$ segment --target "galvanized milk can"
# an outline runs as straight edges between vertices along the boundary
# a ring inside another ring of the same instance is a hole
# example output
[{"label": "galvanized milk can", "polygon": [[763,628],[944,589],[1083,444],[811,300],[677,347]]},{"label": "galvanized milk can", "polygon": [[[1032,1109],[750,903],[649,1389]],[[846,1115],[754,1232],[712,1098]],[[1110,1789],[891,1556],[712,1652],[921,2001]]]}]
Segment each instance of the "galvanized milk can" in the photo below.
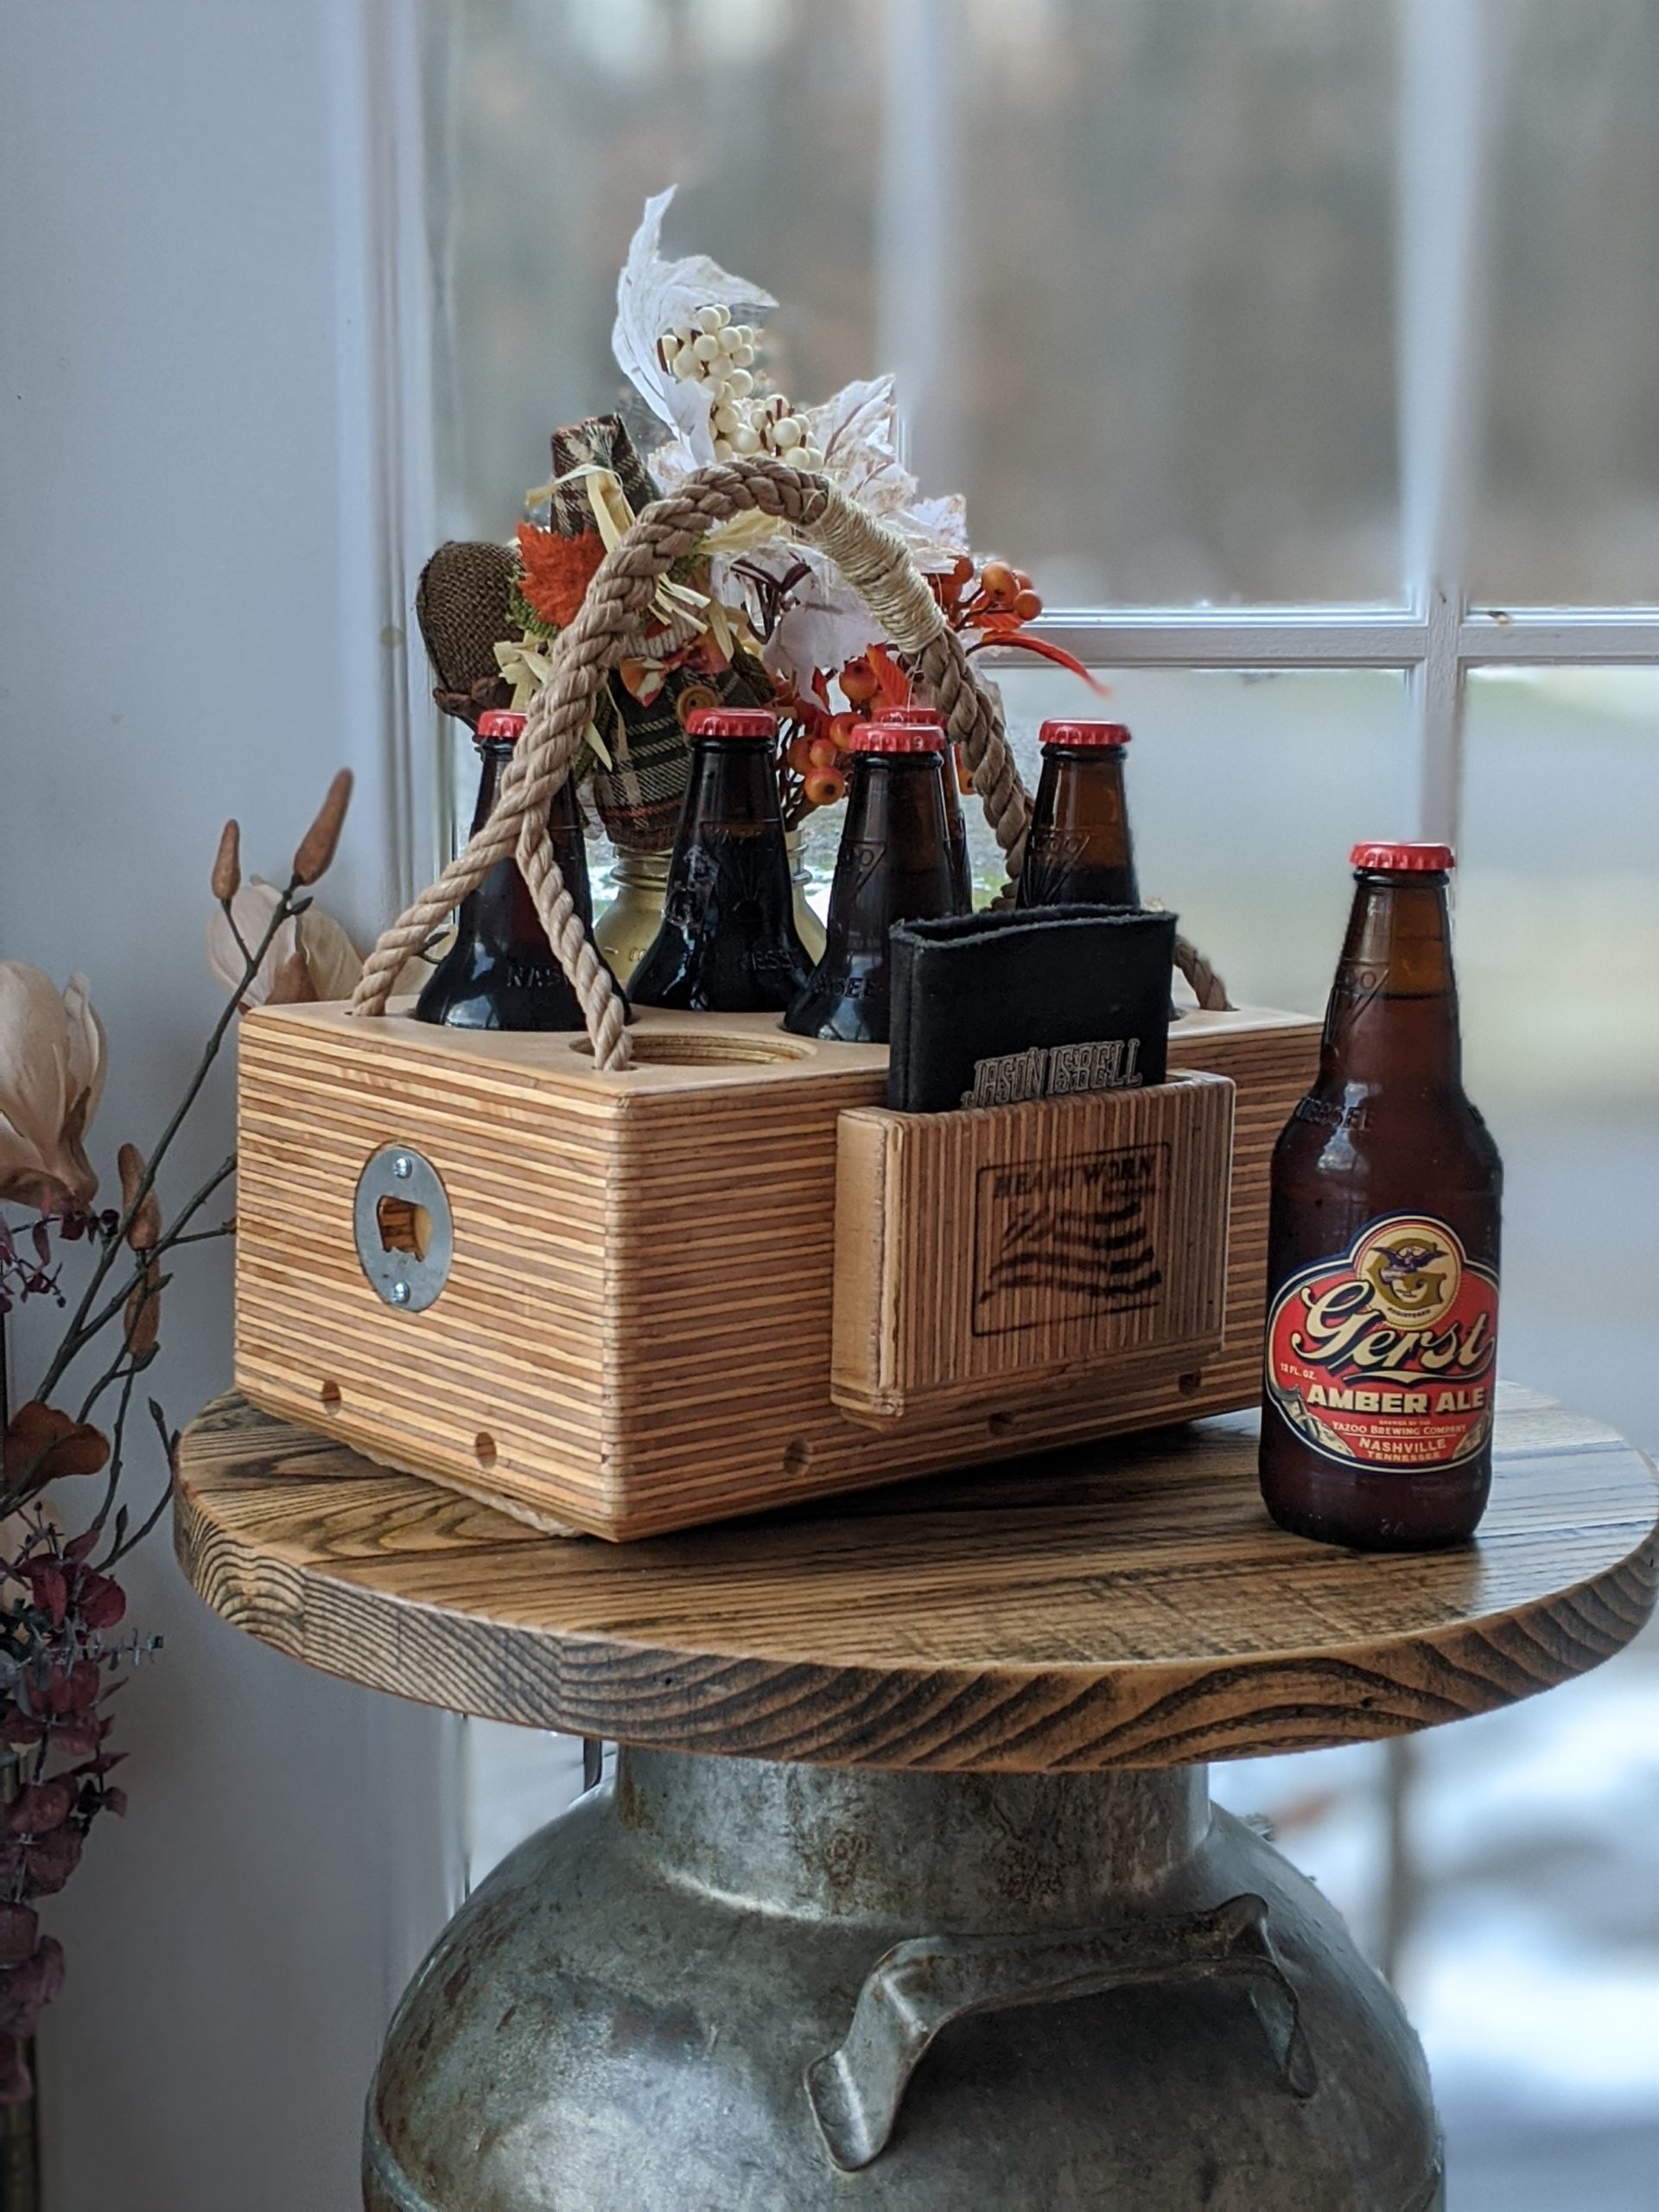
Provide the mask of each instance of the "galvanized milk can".
[{"label": "galvanized milk can", "polygon": [[1209,1804],[1204,1770],[988,1777],[854,1771],[623,1750],[615,1777],[524,1846],[480,1890],[447,1931],[401,2005],[369,2103],[365,2182],[370,2212],[1433,2212],[1444,2203],[1439,2140],[1422,2055],[1399,2006],[1318,1892],[1258,1835]]}]

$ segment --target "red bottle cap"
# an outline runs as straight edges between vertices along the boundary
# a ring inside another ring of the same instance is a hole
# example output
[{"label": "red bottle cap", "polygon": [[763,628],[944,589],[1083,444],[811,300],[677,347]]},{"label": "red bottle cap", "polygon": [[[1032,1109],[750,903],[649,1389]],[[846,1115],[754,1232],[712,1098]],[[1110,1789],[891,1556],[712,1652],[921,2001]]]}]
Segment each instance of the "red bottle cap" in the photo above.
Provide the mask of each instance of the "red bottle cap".
[{"label": "red bottle cap", "polygon": [[685,726],[688,736],[771,742],[776,736],[777,717],[771,710],[723,707],[694,710],[687,718]]},{"label": "red bottle cap", "polygon": [[890,755],[916,753],[942,753],[945,748],[942,721],[936,719],[929,722],[904,724],[893,720],[864,722],[855,728],[849,737],[848,749],[855,754]]},{"label": "red bottle cap", "polygon": [[1454,849],[1446,844],[1425,842],[1358,842],[1353,847],[1349,859],[1355,868],[1371,871],[1417,873],[1452,871],[1455,865]]},{"label": "red bottle cap", "polygon": [[944,728],[944,715],[935,708],[917,704],[912,704],[887,709],[880,719],[887,724],[911,728]]},{"label": "red bottle cap", "polygon": [[504,709],[488,709],[480,714],[475,734],[478,741],[516,741],[524,728],[528,715],[524,712]]},{"label": "red bottle cap", "polygon": [[1131,742],[1131,734],[1127,726],[1116,722],[1052,719],[1044,721],[1039,729],[1039,742],[1042,747],[1120,747]]}]

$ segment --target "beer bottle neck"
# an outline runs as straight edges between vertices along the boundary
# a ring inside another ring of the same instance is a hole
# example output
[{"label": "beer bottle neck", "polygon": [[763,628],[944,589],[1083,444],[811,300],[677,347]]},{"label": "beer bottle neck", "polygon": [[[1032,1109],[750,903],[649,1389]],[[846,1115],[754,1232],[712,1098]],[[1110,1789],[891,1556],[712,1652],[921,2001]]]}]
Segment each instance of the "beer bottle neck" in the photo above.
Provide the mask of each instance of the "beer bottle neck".
[{"label": "beer bottle neck", "polygon": [[[500,955],[526,948],[533,940],[537,924],[533,904],[514,862],[493,867],[461,903],[456,917],[459,939]],[[472,826],[474,835],[484,826],[493,807],[502,772],[512,756],[512,744],[484,741],[478,744],[480,775]]]},{"label": "beer bottle neck", "polygon": [[[460,936],[500,952],[524,952],[538,963],[550,958],[544,931],[533,899],[515,859],[498,862],[463,900],[456,916]],[[568,779],[550,803],[549,823],[555,855],[585,922],[592,924],[579,811],[573,786]],[[474,835],[484,827],[493,808],[500,779],[514,753],[512,742],[484,741],[478,745],[481,772],[471,830]]]},{"label": "beer bottle neck", "polygon": [[473,835],[482,828],[493,807],[502,770],[511,759],[513,748],[510,743],[482,741],[476,745],[480,764],[480,781],[472,823]]},{"label": "beer bottle neck", "polygon": [[1112,904],[1140,903],[1125,791],[1123,754],[1121,747],[1072,747],[1046,746],[1021,886],[1020,904],[1038,906],[1078,900]]},{"label": "beer bottle neck", "polygon": [[694,740],[688,788],[676,855],[703,835],[781,829],[781,815],[775,773],[767,747],[751,741],[721,741],[707,737]]},{"label": "beer bottle neck", "polygon": [[1128,865],[1131,848],[1125,791],[1124,759],[1122,748],[1070,749],[1052,747],[1046,750],[1043,763],[1045,772],[1052,767],[1055,808],[1087,830],[1092,855]]},{"label": "beer bottle neck", "polygon": [[1328,1005],[1321,1051],[1320,1090],[1338,1092],[1387,1087],[1401,1093],[1461,1090],[1461,1055],[1458,999],[1451,955],[1446,878],[1441,876],[1365,874],[1358,880],[1340,963]]},{"label": "beer bottle neck", "polygon": [[942,762],[938,753],[855,756],[846,815],[825,923],[830,947],[886,961],[890,930],[895,920],[939,917],[954,912],[956,900],[944,810]]}]

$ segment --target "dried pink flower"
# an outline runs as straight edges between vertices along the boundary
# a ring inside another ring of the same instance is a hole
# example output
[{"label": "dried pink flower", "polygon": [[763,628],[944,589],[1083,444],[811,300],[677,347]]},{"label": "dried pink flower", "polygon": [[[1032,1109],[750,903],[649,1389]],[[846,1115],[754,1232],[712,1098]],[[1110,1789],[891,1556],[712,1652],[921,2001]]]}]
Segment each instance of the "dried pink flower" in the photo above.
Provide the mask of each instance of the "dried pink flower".
[{"label": "dried pink flower", "polygon": [[34,1205],[44,1211],[86,1210],[97,1191],[97,1179],[86,1158],[83,1142],[104,1088],[105,1054],[105,1034],[89,1001],[86,979],[76,974],[61,994],[42,971],[23,962],[0,961],[0,1198]]},{"label": "dried pink flower", "polygon": [[[362,960],[340,925],[314,903],[302,916],[286,921],[277,931],[242,1001],[245,1008],[272,1002],[293,1002],[297,995],[293,971],[283,972],[297,954],[317,1001],[349,997],[362,973]],[[229,914],[221,907],[207,917],[207,938],[209,963],[215,975],[230,989],[240,982],[245,966],[242,946],[257,950],[278,911],[282,896],[274,886],[256,875],[243,884],[229,903]]]}]

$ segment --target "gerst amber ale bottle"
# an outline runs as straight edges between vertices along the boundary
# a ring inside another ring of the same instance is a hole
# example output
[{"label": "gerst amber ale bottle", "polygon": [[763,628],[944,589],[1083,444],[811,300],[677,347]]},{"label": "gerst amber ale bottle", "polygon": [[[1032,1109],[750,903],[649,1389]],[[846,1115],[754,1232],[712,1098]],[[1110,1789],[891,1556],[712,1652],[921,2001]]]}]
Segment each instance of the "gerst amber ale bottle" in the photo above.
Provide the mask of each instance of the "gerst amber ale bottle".
[{"label": "gerst amber ale bottle", "polygon": [[632,977],[629,996],[638,1005],[727,1013],[785,1010],[811,971],[812,963],[793,920],[793,890],[772,755],[777,719],[767,710],[720,708],[694,711],[686,722],[692,749],[690,776],[670,866],[662,925]]},{"label": "gerst amber ale bottle", "polygon": [[1368,1549],[1426,1549],[1459,1541],[1475,1531],[1490,1492],[1503,1169],[1494,1141],[1462,1088],[1458,1001],[1449,947],[1447,885],[1454,858],[1448,846],[1417,843],[1357,845],[1355,901],[1324,1027],[1319,1077],[1280,1136],[1272,1163],[1266,1364],[1260,1468],[1263,1499],[1281,1526],[1314,1539]]},{"label": "gerst amber ale bottle", "polygon": [[[416,1019],[463,1028],[525,1031],[581,1030],[584,1025],[580,1003],[549,944],[531,892],[514,857],[498,861],[458,909],[455,941],[423,985],[414,1010]],[[583,830],[575,786],[568,778],[550,802],[549,828],[553,855],[585,925],[591,933],[592,912]],[[499,779],[525,724],[524,714],[490,709],[480,716],[474,738],[480,760],[480,784],[472,826],[474,834],[485,824],[494,804]]]},{"label": "gerst amber ale bottle", "polygon": [[855,731],[846,812],[828,906],[825,952],[785,1015],[784,1027],[794,1033],[849,1042],[887,1043],[891,1039],[891,931],[896,922],[939,918],[965,912],[950,849],[943,791],[944,739],[941,726],[872,722]]},{"label": "gerst amber ale bottle", "polygon": [[1140,905],[1124,782],[1124,757],[1131,733],[1122,723],[1051,719],[1040,726],[1042,766],[1015,904],[1022,908],[1074,903]]}]

